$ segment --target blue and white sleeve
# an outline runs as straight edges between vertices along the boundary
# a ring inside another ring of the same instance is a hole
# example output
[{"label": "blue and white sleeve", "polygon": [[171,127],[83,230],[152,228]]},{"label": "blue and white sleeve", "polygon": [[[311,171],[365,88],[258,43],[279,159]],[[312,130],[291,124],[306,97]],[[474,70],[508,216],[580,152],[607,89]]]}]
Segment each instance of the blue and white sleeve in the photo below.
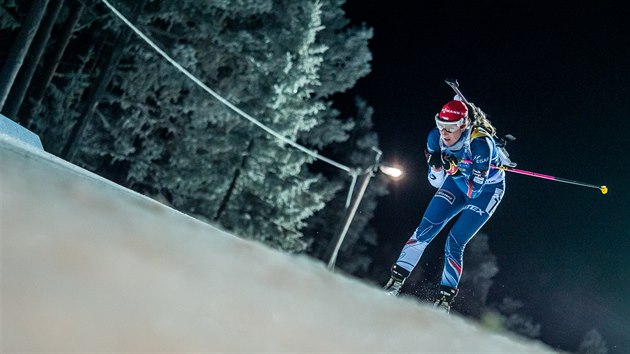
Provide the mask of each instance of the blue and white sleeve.
[{"label": "blue and white sleeve", "polygon": [[[428,173],[427,177],[431,185],[436,188],[440,188],[442,185],[446,177],[445,171],[441,168],[438,172],[429,166],[428,169]],[[439,131],[435,127],[429,134],[427,141],[427,151],[430,153],[440,153],[439,138]]]}]

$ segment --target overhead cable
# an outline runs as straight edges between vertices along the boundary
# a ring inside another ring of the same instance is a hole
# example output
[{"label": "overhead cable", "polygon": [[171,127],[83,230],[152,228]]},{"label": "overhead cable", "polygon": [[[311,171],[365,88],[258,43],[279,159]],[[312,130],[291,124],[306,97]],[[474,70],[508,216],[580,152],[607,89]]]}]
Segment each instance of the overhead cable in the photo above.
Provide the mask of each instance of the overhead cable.
[{"label": "overhead cable", "polygon": [[130,28],[143,40],[172,65],[185,75],[196,84],[219,101],[232,110],[276,138],[315,158],[347,172],[351,174],[355,174],[356,170],[319,154],[283,136],[261,122],[240,109],[211,89],[176,61],[160,48],[134,25],[112,5],[106,0],[101,0],[112,12]]}]

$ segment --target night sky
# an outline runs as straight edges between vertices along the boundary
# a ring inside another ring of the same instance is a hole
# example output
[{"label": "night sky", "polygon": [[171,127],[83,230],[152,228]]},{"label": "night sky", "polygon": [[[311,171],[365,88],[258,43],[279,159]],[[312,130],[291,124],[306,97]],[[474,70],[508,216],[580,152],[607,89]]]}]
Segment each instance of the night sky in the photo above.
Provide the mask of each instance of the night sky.
[{"label": "night sky", "polygon": [[381,267],[384,281],[403,244],[414,230],[435,190],[428,184],[423,152],[427,135],[441,106],[453,97],[453,92],[444,82],[444,78],[457,78],[464,95],[486,112],[501,134],[512,134],[518,139],[507,146],[513,160],[522,169],[609,187],[609,194],[603,195],[597,190],[512,174],[507,175],[506,195],[494,216],[482,230],[490,236],[490,247],[498,259],[499,272],[490,293],[490,302],[508,296],[525,302],[523,312],[542,325],[542,339],[564,350],[575,350],[586,332],[594,328],[602,334],[611,353],[627,353],[630,349],[630,272],[627,265],[630,258],[630,163],[627,156],[630,113],[630,45],[623,33],[630,33],[627,19],[618,7],[599,2],[533,5],[529,2],[397,2],[349,0],[344,8],[354,24],[364,23],[374,29],[374,37],[369,44],[373,55],[372,72],[348,94],[363,96],[375,110],[374,119],[386,163],[403,165],[407,177],[393,185],[391,194],[380,200],[375,220],[380,242],[376,267]]}]

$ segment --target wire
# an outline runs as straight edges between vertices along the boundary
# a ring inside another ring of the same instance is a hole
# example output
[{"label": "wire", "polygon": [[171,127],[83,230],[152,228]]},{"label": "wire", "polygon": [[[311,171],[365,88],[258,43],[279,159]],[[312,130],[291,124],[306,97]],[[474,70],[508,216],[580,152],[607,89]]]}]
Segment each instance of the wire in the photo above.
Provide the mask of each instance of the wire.
[{"label": "wire", "polygon": [[234,105],[211,89],[200,80],[187,70],[160,48],[149,38],[136,27],[131,22],[106,0],[101,0],[109,9],[151,47],[159,54],[196,84],[226,106],[238,114],[276,138],[311,156],[349,173],[352,175],[356,173],[356,170],[323,156],[318,153],[307,148],[293,141],[288,139],[243,111]]}]

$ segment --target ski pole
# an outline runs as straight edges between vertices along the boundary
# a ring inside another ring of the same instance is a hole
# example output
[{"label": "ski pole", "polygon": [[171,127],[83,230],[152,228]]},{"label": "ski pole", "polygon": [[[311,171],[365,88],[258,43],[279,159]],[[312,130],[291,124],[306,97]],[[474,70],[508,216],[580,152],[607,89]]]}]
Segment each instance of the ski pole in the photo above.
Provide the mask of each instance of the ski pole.
[{"label": "ski pole", "polygon": [[582,182],[567,179],[543,174],[509,167],[505,166],[496,166],[492,165],[491,167],[497,169],[519,174],[540,178],[548,180],[581,186],[586,187],[598,189],[600,190],[602,194],[607,194],[608,189],[605,185],[599,186]]},{"label": "ski pole", "polygon": [[[510,172],[529,176],[548,180],[581,186],[586,187],[599,189],[603,195],[608,193],[608,189],[605,185],[599,186],[582,182],[575,181],[559,177],[552,176],[544,174],[528,171],[514,168],[506,166],[499,166],[491,165],[491,168],[502,170]],[[467,163],[473,163],[469,160],[462,160],[462,162]]]}]

